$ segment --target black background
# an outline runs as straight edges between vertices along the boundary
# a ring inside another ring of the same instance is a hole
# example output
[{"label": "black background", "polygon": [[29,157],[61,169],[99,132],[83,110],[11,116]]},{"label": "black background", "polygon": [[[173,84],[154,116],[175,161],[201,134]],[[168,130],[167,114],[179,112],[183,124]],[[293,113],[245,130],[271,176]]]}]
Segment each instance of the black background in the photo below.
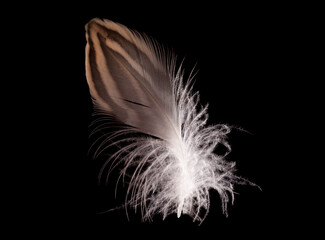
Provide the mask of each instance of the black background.
[{"label": "black background", "polygon": [[[312,49],[306,46],[311,31],[304,6],[289,5],[231,4],[227,5],[187,3],[176,6],[153,2],[149,5],[137,5],[90,2],[82,6],[47,5],[42,12],[42,20],[49,25],[43,31],[38,29],[42,43],[36,44],[42,55],[49,57],[47,63],[35,62],[36,66],[40,64],[50,80],[39,85],[45,90],[38,94],[36,102],[42,97],[48,98],[46,108],[36,104],[34,110],[42,112],[42,119],[35,123],[42,128],[48,140],[39,139],[45,153],[40,156],[44,161],[36,181],[36,192],[41,195],[32,205],[39,210],[35,227],[44,229],[48,235],[83,236],[92,239],[99,237],[110,239],[126,236],[168,236],[177,235],[221,237],[281,237],[306,232],[307,226],[299,227],[301,223],[310,218],[304,217],[307,212],[300,188],[304,187],[300,172],[294,170],[300,162],[304,146],[299,145],[299,135],[296,130],[302,127],[297,121],[310,113],[303,106],[307,104],[301,97],[308,89],[303,80],[309,71],[305,64],[307,53]],[[237,174],[259,185],[263,191],[251,186],[235,186],[236,195],[234,205],[228,204],[228,217],[222,215],[220,202],[217,193],[211,192],[211,211],[201,226],[184,215],[178,219],[173,214],[164,221],[157,215],[152,222],[141,223],[140,215],[129,210],[130,218],[128,222],[124,209],[102,214],[98,213],[117,205],[112,193],[112,186],[96,182],[102,161],[93,159],[87,154],[90,144],[88,127],[92,119],[92,104],[85,76],[85,34],[84,25],[94,17],[105,18],[121,23],[132,29],[145,33],[172,49],[181,59],[185,57],[185,67],[187,75],[196,64],[197,73],[195,87],[200,93],[202,105],[209,103],[209,124],[225,123],[245,129],[250,133],[233,131],[228,138],[233,150],[228,159],[237,163]],[[33,207],[29,216],[36,214]],[[37,17],[30,22],[40,22]],[[50,40],[51,44],[42,44]]]}]

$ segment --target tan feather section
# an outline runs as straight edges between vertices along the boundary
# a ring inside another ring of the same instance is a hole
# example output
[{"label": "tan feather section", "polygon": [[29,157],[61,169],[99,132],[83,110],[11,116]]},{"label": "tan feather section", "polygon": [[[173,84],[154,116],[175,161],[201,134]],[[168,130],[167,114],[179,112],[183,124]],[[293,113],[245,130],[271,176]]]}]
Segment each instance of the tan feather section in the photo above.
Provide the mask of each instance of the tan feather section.
[{"label": "tan feather section", "polygon": [[108,20],[93,19],[86,26],[86,35],[87,39],[86,54],[86,74],[92,97],[99,108],[114,116],[128,125],[132,126],[145,133],[167,140],[179,135],[180,129],[178,125],[176,105],[172,85],[170,67],[162,54],[164,51],[150,39],[121,25]]}]

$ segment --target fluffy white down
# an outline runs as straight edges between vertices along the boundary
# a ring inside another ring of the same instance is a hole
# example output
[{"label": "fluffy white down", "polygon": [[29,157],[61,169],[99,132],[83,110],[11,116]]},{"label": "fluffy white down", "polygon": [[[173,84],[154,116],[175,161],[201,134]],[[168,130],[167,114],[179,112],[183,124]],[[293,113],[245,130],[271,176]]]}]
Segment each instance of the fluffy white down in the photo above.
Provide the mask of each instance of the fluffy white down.
[{"label": "fluffy white down", "polygon": [[[164,218],[170,214],[176,213],[179,218],[183,213],[192,217],[194,221],[202,222],[208,213],[210,204],[209,190],[214,189],[219,193],[222,203],[223,212],[227,215],[227,202],[234,199],[233,188],[233,183],[243,183],[248,181],[235,175],[234,163],[225,161],[225,156],[232,150],[225,139],[231,128],[226,125],[220,124],[212,126],[206,126],[208,117],[207,106],[203,107],[199,106],[199,93],[192,93],[191,83],[192,78],[183,85],[183,75],[180,69],[171,77],[178,113],[180,137],[169,142],[149,136],[134,136],[130,137],[130,133],[137,133],[136,129],[127,127],[117,131],[106,141],[109,145],[122,144],[121,148],[110,157],[104,167],[112,169],[118,165],[123,166],[120,177],[124,179],[125,175],[131,176],[125,201],[126,206],[141,210],[143,220],[151,220],[154,214],[161,214]],[[219,143],[227,148],[228,152],[221,157],[213,152]]]}]

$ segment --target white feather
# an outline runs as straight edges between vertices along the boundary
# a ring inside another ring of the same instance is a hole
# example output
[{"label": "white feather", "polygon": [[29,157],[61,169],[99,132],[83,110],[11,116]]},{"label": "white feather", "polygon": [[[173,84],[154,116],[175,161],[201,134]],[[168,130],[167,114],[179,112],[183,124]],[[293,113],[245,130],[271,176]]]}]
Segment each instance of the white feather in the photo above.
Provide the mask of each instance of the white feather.
[{"label": "white feather", "polygon": [[[234,175],[234,163],[225,161],[225,156],[232,150],[226,140],[226,135],[231,131],[229,126],[221,124],[210,126],[206,125],[208,117],[207,107],[199,107],[199,94],[192,92],[192,75],[187,82],[183,82],[183,72],[181,67],[175,72],[175,57],[165,57],[166,52],[153,41],[146,37],[128,29],[122,25],[106,20],[93,19],[86,26],[87,36],[86,59],[86,71],[87,79],[96,108],[106,115],[111,116],[122,123],[124,127],[114,131],[103,143],[106,147],[116,144],[123,144],[121,148],[111,156],[104,168],[110,165],[110,170],[122,164],[121,178],[130,173],[131,165],[133,170],[128,187],[125,205],[141,209],[143,220],[149,220],[157,213],[162,214],[163,218],[175,212],[179,218],[182,214],[187,214],[195,220],[202,221],[208,213],[210,204],[209,189],[217,190],[221,198],[223,212],[227,215],[227,204],[230,199],[234,200],[233,184],[246,181]],[[220,143],[228,149],[227,154],[220,156],[214,153],[215,149]],[[142,135],[129,135],[132,133],[141,133]]]}]

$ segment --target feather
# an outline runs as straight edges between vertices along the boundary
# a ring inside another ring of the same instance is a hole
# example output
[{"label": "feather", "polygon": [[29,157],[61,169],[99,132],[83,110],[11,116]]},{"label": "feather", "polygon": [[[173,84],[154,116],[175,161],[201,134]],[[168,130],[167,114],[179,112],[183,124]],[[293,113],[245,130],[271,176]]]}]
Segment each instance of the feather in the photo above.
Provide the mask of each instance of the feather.
[{"label": "feather", "polygon": [[[120,177],[127,175],[129,170],[133,168],[126,195],[126,205],[141,210],[143,220],[151,220],[155,214],[162,214],[163,218],[175,212],[179,218],[182,214],[187,214],[195,220],[202,222],[208,213],[210,204],[209,190],[214,189],[218,192],[222,201],[223,212],[227,215],[227,202],[234,199],[233,184],[247,181],[236,176],[233,162],[227,162],[224,157],[232,150],[225,138],[232,128],[223,124],[207,126],[207,106],[199,107],[199,92],[193,93],[192,85],[193,75],[185,82],[182,67],[176,68],[176,57],[147,36],[131,30],[120,24],[107,20],[95,19],[91,20],[86,26],[86,77],[95,108],[109,117],[105,119],[109,123],[112,118],[123,124],[122,128],[113,131],[103,144],[110,143],[106,146],[124,143],[108,160],[104,167],[110,166],[110,171],[118,165],[123,165]],[[217,155],[214,151],[218,145],[224,145],[228,151],[224,156]]]}]

